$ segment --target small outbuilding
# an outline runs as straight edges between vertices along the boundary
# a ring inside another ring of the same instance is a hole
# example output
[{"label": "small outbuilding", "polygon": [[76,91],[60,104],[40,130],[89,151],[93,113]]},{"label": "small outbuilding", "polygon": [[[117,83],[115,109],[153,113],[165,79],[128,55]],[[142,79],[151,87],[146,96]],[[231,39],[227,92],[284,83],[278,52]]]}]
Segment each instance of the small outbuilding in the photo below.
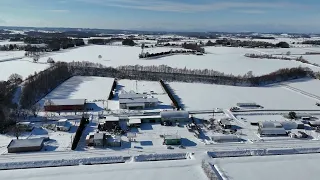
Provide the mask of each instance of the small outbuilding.
[{"label": "small outbuilding", "polygon": [[129,118],[128,123],[129,126],[134,127],[140,127],[141,123],[141,119],[135,118]]},{"label": "small outbuilding", "polygon": [[232,126],[229,120],[225,119],[221,119],[220,118],[219,123],[224,129],[231,129],[232,127]]},{"label": "small outbuilding", "polygon": [[33,139],[20,139],[16,140],[16,139],[11,140],[11,141],[7,147],[8,153],[28,152],[37,151],[41,151],[44,145],[44,138],[35,138]]},{"label": "small outbuilding", "polygon": [[181,145],[181,137],[178,135],[164,135],[164,144],[167,145]]},{"label": "small outbuilding", "polygon": [[94,146],[105,146],[105,133],[95,133],[94,135],[93,142]]},{"label": "small outbuilding", "polygon": [[285,130],[300,129],[304,129],[304,124],[302,122],[296,121],[282,121],[284,122],[280,122],[283,127]]},{"label": "small outbuilding", "polygon": [[181,122],[184,122],[189,120],[189,112],[187,111],[162,111],[160,112],[161,118],[162,121]]}]

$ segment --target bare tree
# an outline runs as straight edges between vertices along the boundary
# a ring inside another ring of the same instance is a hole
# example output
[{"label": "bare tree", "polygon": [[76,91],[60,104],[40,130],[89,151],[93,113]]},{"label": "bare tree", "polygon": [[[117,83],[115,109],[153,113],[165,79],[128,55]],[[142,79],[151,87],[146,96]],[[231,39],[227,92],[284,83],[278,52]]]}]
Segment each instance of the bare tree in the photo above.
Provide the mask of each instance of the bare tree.
[{"label": "bare tree", "polygon": [[34,104],[31,108],[32,114],[33,112],[34,117],[38,117],[37,116],[41,108],[41,107],[39,103]]},{"label": "bare tree", "polygon": [[39,61],[40,57],[38,54],[36,55],[34,55],[33,60],[33,62],[37,63]]},{"label": "bare tree", "polygon": [[22,76],[16,73],[12,74],[11,74],[8,79],[8,81],[9,81],[16,84],[21,83],[23,78]]},{"label": "bare tree", "polygon": [[98,58],[101,59],[102,57],[102,55],[99,55]]},{"label": "bare tree", "polygon": [[21,128],[17,123],[14,127],[13,125],[12,131],[14,134],[17,140],[18,138],[19,140],[20,135],[21,137],[22,132]]}]

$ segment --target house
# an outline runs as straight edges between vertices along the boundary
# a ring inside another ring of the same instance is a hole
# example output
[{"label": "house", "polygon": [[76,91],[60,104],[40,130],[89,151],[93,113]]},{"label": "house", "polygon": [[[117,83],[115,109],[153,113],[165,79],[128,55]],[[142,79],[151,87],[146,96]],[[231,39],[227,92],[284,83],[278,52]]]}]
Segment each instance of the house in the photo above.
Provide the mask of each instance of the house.
[{"label": "house", "polygon": [[285,129],[283,128],[260,128],[259,127],[258,132],[261,136],[287,136],[287,133]]},{"label": "house", "polygon": [[28,152],[37,151],[41,151],[44,145],[44,138],[36,138],[34,139],[15,139],[11,140],[11,141],[7,147],[8,153]]},{"label": "house", "polygon": [[284,122],[280,122],[282,126],[285,130],[300,129],[304,129],[304,124],[302,122],[296,121],[282,121]]},{"label": "house", "polygon": [[56,111],[81,111],[85,109],[86,100],[84,99],[46,99],[44,103],[44,107],[45,111],[55,112]]},{"label": "house", "polygon": [[94,146],[105,146],[105,133],[95,133],[93,138],[93,142]]},{"label": "house", "polygon": [[168,145],[181,145],[181,137],[177,135],[164,135],[163,138],[164,136],[164,140],[163,144]]},{"label": "house", "polygon": [[107,135],[106,138],[106,145],[110,147],[121,147],[121,137],[119,136],[115,136]]},{"label": "house", "polygon": [[190,121],[189,120],[189,112],[187,111],[162,111],[160,112],[161,120],[163,121],[180,122]]},{"label": "house", "polygon": [[281,128],[282,126],[279,122],[265,121],[260,121],[262,122],[258,122],[259,129],[260,128]]}]

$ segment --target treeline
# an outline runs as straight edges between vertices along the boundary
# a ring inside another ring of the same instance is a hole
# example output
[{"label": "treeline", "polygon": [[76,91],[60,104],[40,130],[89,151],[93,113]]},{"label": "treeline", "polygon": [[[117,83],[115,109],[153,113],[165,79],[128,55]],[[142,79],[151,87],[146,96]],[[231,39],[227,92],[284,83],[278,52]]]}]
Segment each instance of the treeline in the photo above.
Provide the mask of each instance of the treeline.
[{"label": "treeline", "polygon": [[88,40],[88,44],[103,45],[109,44],[115,42],[122,42],[122,45],[130,46],[134,46],[137,44],[132,40],[134,39],[128,38],[129,39],[117,38],[104,39],[98,38],[93,38],[95,39],[90,39]]},{"label": "treeline", "polygon": [[238,47],[255,48],[290,48],[290,45],[286,42],[280,42],[276,44],[270,43],[271,42],[257,41],[245,41],[229,39],[224,38],[226,39],[220,39],[216,40],[216,45],[219,45],[233,47]]},{"label": "treeline", "polygon": [[305,60],[302,56],[298,57],[281,56],[275,56],[271,54],[252,54],[248,53],[243,56],[251,58],[264,59],[274,59],[287,60],[291,60],[298,61],[303,63],[312,64],[309,61]]},{"label": "treeline", "polygon": [[300,44],[305,44],[316,45],[320,45],[320,40],[306,40],[308,41],[304,41]]},{"label": "treeline", "polygon": [[39,100],[63,82],[72,76],[70,72],[66,63],[56,63],[55,65],[39,73],[32,76],[29,76],[25,82],[24,85],[21,95],[20,102],[20,106],[23,108],[27,109],[31,107],[33,105]]},{"label": "treeline", "polygon": [[193,50],[198,52],[205,53],[205,49],[200,45],[196,43],[186,43],[186,42],[182,44],[182,48]]},{"label": "treeline", "polygon": [[2,134],[8,131],[8,127],[13,126],[11,125],[15,124],[15,117],[12,110],[16,108],[16,105],[12,103],[13,96],[15,92],[19,82],[23,80],[13,79],[13,78],[6,81],[0,81],[0,134]]},{"label": "treeline", "polygon": [[146,58],[163,56],[167,55],[180,54],[196,54],[196,51],[192,50],[172,50],[170,51],[163,52],[157,53],[151,53],[147,52],[143,54],[139,54],[139,58]]},{"label": "treeline", "polygon": [[24,40],[25,43],[30,44],[44,44],[48,45],[44,47],[39,47],[35,50],[46,51],[58,51],[61,49],[66,49],[78,46],[81,46],[85,45],[83,39],[75,39],[63,37],[45,37],[47,38],[39,37],[26,37]]}]

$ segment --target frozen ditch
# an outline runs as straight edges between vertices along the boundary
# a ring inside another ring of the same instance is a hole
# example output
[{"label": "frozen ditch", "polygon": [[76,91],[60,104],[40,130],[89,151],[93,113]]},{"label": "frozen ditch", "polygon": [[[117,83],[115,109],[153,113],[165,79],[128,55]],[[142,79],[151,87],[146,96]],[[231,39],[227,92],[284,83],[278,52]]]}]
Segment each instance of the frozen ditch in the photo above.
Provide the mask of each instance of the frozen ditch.
[{"label": "frozen ditch", "polygon": [[260,149],[248,149],[240,150],[220,151],[213,151],[215,152],[210,151],[207,152],[209,156],[210,156],[213,158],[232,157],[254,156],[262,156],[279,155],[283,155],[300,154],[319,153],[320,153],[320,148],[318,147],[316,148],[280,148]]},{"label": "frozen ditch", "polygon": [[115,156],[111,157],[96,157],[86,158],[70,159],[52,160],[34,161],[20,162],[16,162],[0,163],[0,170],[22,169],[35,168],[55,167],[66,166],[90,165],[101,164],[125,163],[125,158],[121,156]]},{"label": "frozen ditch", "polygon": [[169,154],[155,154],[141,155],[135,156],[134,159],[136,162],[151,161],[157,161],[174,160],[181,160],[190,158],[188,153],[171,153]]}]

